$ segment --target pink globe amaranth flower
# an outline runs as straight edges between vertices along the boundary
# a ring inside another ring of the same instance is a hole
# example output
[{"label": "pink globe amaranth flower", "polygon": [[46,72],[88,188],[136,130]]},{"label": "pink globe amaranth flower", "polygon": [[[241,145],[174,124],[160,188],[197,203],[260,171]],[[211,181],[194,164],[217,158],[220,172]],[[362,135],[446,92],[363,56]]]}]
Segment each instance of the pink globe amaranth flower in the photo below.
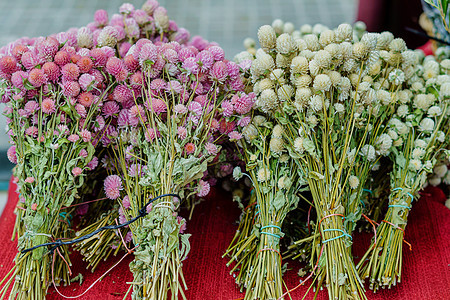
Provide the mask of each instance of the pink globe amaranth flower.
[{"label": "pink globe amaranth flower", "polygon": [[128,76],[128,71],[124,68],[123,70],[119,72],[120,73],[115,76],[117,81],[120,82],[122,82],[126,80]]},{"label": "pink globe amaranth flower", "polygon": [[207,104],[207,101],[208,99],[206,95],[200,95],[195,97],[194,101],[197,102],[203,107]]},{"label": "pink globe amaranth flower", "polygon": [[92,134],[86,129],[82,129],[84,130],[81,130],[79,135],[85,143],[86,142],[90,142],[92,138]]},{"label": "pink globe amaranth flower", "polygon": [[60,73],[60,69],[56,63],[52,62],[46,62],[42,67],[42,69],[49,80],[55,82],[59,77]]},{"label": "pink globe amaranth flower", "polygon": [[177,114],[183,114],[188,112],[188,109],[182,104],[178,104],[173,107],[173,111]]},{"label": "pink globe amaranth flower", "polygon": [[199,66],[195,58],[193,57],[189,57],[184,60],[182,64],[182,68],[186,70],[189,74],[193,74],[195,75],[199,73]]},{"label": "pink globe amaranth flower", "polygon": [[97,10],[94,15],[94,20],[96,24],[100,27],[106,26],[108,23],[108,14],[106,10],[100,9],[101,10]]},{"label": "pink globe amaranth flower", "polygon": [[169,26],[168,31],[170,31],[174,32],[178,31],[178,27],[179,28],[176,22],[172,20],[169,20]]},{"label": "pink globe amaranth flower", "polygon": [[143,166],[140,164],[131,164],[128,169],[128,175],[131,177],[139,176],[139,177],[143,176],[144,166]]},{"label": "pink globe amaranth flower", "polygon": [[18,72],[14,72],[11,77],[11,81],[14,86],[20,89],[23,89],[24,87],[23,83],[25,79],[29,78],[28,77],[28,73],[23,71],[16,71]]},{"label": "pink globe amaranth flower", "polygon": [[80,156],[84,158],[86,158],[88,156],[88,152],[84,149],[81,149],[79,153]]},{"label": "pink globe amaranth flower", "polygon": [[82,169],[80,167],[76,167],[71,170],[73,171],[71,171],[73,176],[75,177],[79,176],[82,172]]},{"label": "pink globe amaranth flower", "polygon": [[167,111],[167,107],[165,102],[162,100],[158,98],[153,98],[151,101],[152,106],[152,110],[156,113],[158,114],[163,113]]},{"label": "pink globe amaranth flower", "polygon": [[39,87],[46,83],[48,79],[46,74],[45,73],[42,69],[32,69],[29,74],[28,77],[28,81],[35,87]]},{"label": "pink globe amaranth flower", "polygon": [[207,50],[210,51],[213,56],[214,60],[219,61],[220,61],[224,60],[225,56],[225,52],[224,51],[221,47],[217,46],[210,46],[212,47],[208,47]]},{"label": "pink globe amaranth flower", "polygon": [[7,151],[7,156],[9,161],[14,164],[17,164],[17,157],[16,150],[16,146],[11,146]]},{"label": "pink globe amaranth flower", "polygon": [[118,14],[113,14],[110,19],[109,25],[114,26],[118,26],[122,27],[124,26],[123,19],[124,19],[122,15]]},{"label": "pink globe amaranth flower", "polygon": [[179,61],[184,61],[189,58],[195,58],[196,54],[190,48],[184,47],[186,48],[182,48],[178,53],[178,57]]},{"label": "pink globe amaranth flower", "polygon": [[125,85],[117,85],[113,92],[113,99],[120,103],[121,103],[131,100],[129,99],[133,99],[133,96],[131,90]]},{"label": "pink globe amaranth flower", "polygon": [[98,165],[98,158],[94,156],[90,162],[86,165],[86,168],[89,170],[94,170]]},{"label": "pink globe amaranth flower", "polygon": [[177,216],[177,223],[180,224],[181,224],[179,231],[180,234],[183,234],[187,228],[186,221],[185,219],[180,216]]},{"label": "pink globe amaranth flower", "polygon": [[147,129],[144,135],[147,142],[152,142],[158,135],[159,137],[159,132],[153,128],[147,128]]},{"label": "pink globe amaranth flower", "polygon": [[119,53],[120,57],[124,57],[124,58],[126,57],[128,52],[131,47],[131,44],[128,42],[123,42],[122,44],[121,42],[119,49]]},{"label": "pink globe amaranth flower", "polygon": [[236,131],[231,131],[233,132],[228,133],[228,135],[230,139],[230,141],[237,141],[241,139],[242,138],[242,134]]},{"label": "pink globe amaranth flower", "polygon": [[103,67],[106,65],[108,58],[108,57],[103,50],[98,48],[95,48],[90,51],[90,57],[91,57],[95,67]]},{"label": "pink globe amaranth flower", "polygon": [[181,44],[185,44],[189,41],[190,37],[190,34],[188,30],[184,28],[179,28],[177,32],[174,33],[174,34],[171,38],[175,41]]},{"label": "pink globe amaranth flower", "polygon": [[247,117],[244,117],[239,120],[238,119],[237,125],[241,127],[245,127],[249,125],[251,121],[251,117],[249,116],[245,116]]},{"label": "pink globe amaranth flower", "polygon": [[129,110],[129,124],[133,126],[139,124],[139,121],[146,122],[147,119],[146,116],[145,112],[142,106],[140,105],[133,105]]},{"label": "pink globe amaranth flower", "polygon": [[77,81],[65,81],[67,82],[63,83],[63,94],[67,97],[75,97],[79,95],[80,91],[80,87]]},{"label": "pink globe amaranth flower", "polygon": [[120,109],[119,106],[116,101],[106,101],[108,102],[104,103],[102,110],[103,115],[107,117],[112,117],[119,113]]},{"label": "pink globe amaranth flower", "polygon": [[17,59],[12,56],[4,56],[0,58],[0,71],[7,74],[11,75],[14,72],[18,70],[17,63]]},{"label": "pink globe amaranth flower", "polygon": [[119,113],[117,120],[117,123],[118,127],[125,127],[129,125],[128,123],[129,117],[129,113],[127,109],[122,109]]},{"label": "pink globe amaranth flower", "polygon": [[162,57],[168,61],[169,62],[173,64],[177,63],[178,61],[178,54],[175,50],[171,49],[165,49],[162,55]]},{"label": "pink globe amaranth flower", "polygon": [[125,243],[129,243],[132,242],[133,236],[132,232],[130,231],[128,231],[124,238]]},{"label": "pink globe amaranth flower", "polygon": [[107,72],[114,76],[118,75],[124,68],[124,65],[122,60],[116,57],[110,57],[107,62],[106,64],[106,68]]},{"label": "pink globe amaranth flower", "polygon": [[167,82],[165,80],[158,78],[153,80],[152,81],[150,85],[150,89],[158,91],[165,90],[167,87]]},{"label": "pink globe amaranth flower", "polygon": [[129,54],[124,57],[124,62],[126,69],[130,72],[134,72],[138,69],[139,65],[139,61],[132,56],[134,55]]},{"label": "pink globe amaranth flower", "polygon": [[91,59],[92,58],[86,57],[88,56],[83,56],[78,60],[77,65],[78,66],[81,73],[88,73],[92,68],[94,64],[93,63]]},{"label": "pink globe amaranth flower", "polygon": [[18,61],[20,61],[22,56],[24,53],[29,51],[29,48],[27,46],[19,44],[19,45],[14,46],[14,47],[11,51],[12,56]]},{"label": "pink globe amaranth flower", "polygon": [[74,143],[79,140],[79,136],[76,134],[72,134],[67,138],[70,142]]},{"label": "pink globe amaranth flower", "polygon": [[134,11],[133,16],[133,17],[138,24],[141,25],[146,24],[148,21],[149,23],[149,18],[148,14],[144,10],[138,9]]},{"label": "pink globe amaranth flower", "polygon": [[167,89],[169,92],[173,92],[178,94],[182,92],[183,88],[179,81],[175,80],[170,80],[167,85]]},{"label": "pink globe amaranth flower", "polygon": [[106,123],[105,122],[104,118],[100,115],[98,115],[95,120],[94,131],[97,132],[103,129],[104,128]]},{"label": "pink globe amaranth flower", "polygon": [[83,105],[79,104],[76,104],[75,107],[75,109],[79,115],[83,118],[86,118],[87,114],[86,109]]},{"label": "pink globe amaranth flower", "polygon": [[117,199],[120,195],[120,190],[122,190],[122,182],[121,178],[117,175],[110,175],[105,178],[104,183],[104,188],[106,195],[108,198],[113,200]]},{"label": "pink globe amaranth flower", "polygon": [[203,112],[203,108],[202,108],[201,104],[195,101],[192,101],[188,106],[188,110],[193,113],[193,114],[197,116],[201,116]]},{"label": "pink globe amaranth flower", "polygon": [[238,66],[244,71],[248,71],[251,67],[252,63],[252,60],[248,59],[244,59],[246,60],[241,61]]},{"label": "pink globe amaranth flower", "polygon": [[235,79],[239,78],[240,74],[240,70],[238,65],[235,62],[229,61],[227,63],[226,61],[227,71],[228,75],[230,76],[231,80],[235,80]]},{"label": "pink globe amaranth flower", "polygon": [[157,7],[158,9],[159,5],[158,1],[154,0],[148,0],[143,4],[142,8],[147,14],[152,15],[156,9]]},{"label": "pink globe amaranth flower", "polygon": [[197,196],[202,197],[204,197],[209,194],[210,190],[210,186],[208,182],[207,181],[199,180],[199,183],[197,189]]},{"label": "pink globe amaranth flower", "polygon": [[119,8],[119,13],[123,14],[128,15],[133,13],[135,9],[133,5],[129,3],[123,3]]},{"label": "pink globe amaranth flower", "polygon": [[201,71],[204,72],[211,68],[214,62],[214,59],[211,53],[212,52],[206,51],[208,50],[204,50],[197,54],[196,58],[200,67],[201,67]]},{"label": "pink globe amaranth flower", "polygon": [[38,136],[38,128],[34,126],[32,126],[28,127],[25,131],[25,134],[31,136],[35,138]]},{"label": "pink globe amaranth flower", "polygon": [[177,129],[177,134],[180,140],[184,140],[186,138],[187,134],[187,129],[185,127],[181,126],[180,125]]},{"label": "pink globe amaranth flower", "polygon": [[27,183],[34,183],[35,179],[34,177],[27,177],[24,181]]},{"label": "pink globe amaranth flower", "polygon": [[101,82],[102,84],[105,80],[105,76],[104,78],[103,73],[96,69],[92,69],[89,73],[89,75],[91,75],[95,77],[95,85],[97,85],[97,87],[101,87]]},{"label": "pink globe amaranth flower", "polygon": [[113,48],[108,46],[104,46],[102,47],[101,48],[101,49],[105,54],[108,58],[108,59],[112,57],[115,57],[116,56],[116,52],[115,48]]},{"label": "pink globe amaranth flower", "polygon": [[145,43],[141,48],[138,57],[139,62],[142,67],[145,65],[152,63],[155,63],[158,57],[158,48],[152,43]]},{"label": "pink globe amaranth flower", "polygon": [[143,80],[142,73],[139,71],[137,71],[137,72],[130,76],[130,84],[133,88],[140,89],[143,85]]},{"label": "pink globe amaranth flower", "polygon": [[228,83],[230,85],[230,89],[233,91],[244,91],[245,87],[245,86],[241,78],[239,77],[234,80]]},{"label": "pink globe amaranth flower", "polygon": [[83,92],[80,94],[79,95],[77,99],[77,102],[85,107],[90,107],[94,101],[94,96],[89,92]]},{"label": "pink globe amaranth flower", "polygon": [[79,79],[78,82],[82,90],[86,91],[88,89],[94,85],[96,81],[94,76],[90,74],[82,74]]},{"label": "pink globe amaranth flower", "polygon": [[43,58],[44,60],[49,61],[53,60],[53,59],[55,55],[58,51],[59,45],[59,43],[56,38],[52,37],[47,37],[46,39],[36,45],[36,50],[37,48],[39,57]]},{"label": "pink globe amaranth flower", "polygon": [[224,82],[226,79],[228,74],[227,73],[227,68],[226,63],[225,63],[221,61],[217,61],[213,66],[210,72],[210,77],[214,80],[221,82]]},{"label": "pink globe amaranth flower", "polygon": [[199,53],[199,49],[198,49],[195,47],[191,45],[189,46],[185,47],[191,50],[191,52],[195,55],[193,55],[194,57]]},{"label": "pink globe amaranth flower", "polygon": [[254,104],[254,102],[252,96],[251,96],[244,94],[240,97],[238,97],[234,104],[234,107],[237,113],[241,115],[242,115],[246,114],[250,112]]},{"label": "pink globe amaranth flower", "polygon": [[41,106],[42,112],[46,113],[44,114],[50,114],[48,115],[55,113],[56,111],[55,101],[53,99],[49,98],[45,98],[42,102]]},{"label": "pink globe amaranth flower", "polygon": [[61,50],[57,52],[54,58],[54,62],[58,65],[61,66],[63,66],[69,63],[70,61],[70,56],[71,56],[68,52]]},{"label": "pink globe amaranth flower", "polygon": [[33,114],[39,110],[39,105],[36,101],[32,100],[31,100],[27,102],[24,107],[25,111],[29,114]]},{"label": "pink globe amaranth flower", "polygon": [[78,66],[76,64],[72,63],[68,63],[61,68],[61,71],[63,78],[64,81],[77,81],[80,74],[80,70]]},{"label": "pink globe amaranth flower", "polygon": [[193,37],[190,43],[190,45],[194,46],[196,48],[201,51],[205,49],[209,44],[209,42],[198,35]]},{"label": "pink globe amaranth flower", "polygon": [[40,62],[36,55],[31,51],[30,51],[23,54],[22,57],[21,61],[23,66],[28,70],[29,70],[33,68],[39,64]]},{"label": "pink globe amaranth flower", "polygon": [[234,112],[234,107],[230,100],[226,100],[224,101],[223,101],[221,106],[223,110],[222,114],[226,117],[230,117],[232,116]]},{"label": "pink globe amaranth flower", "polygon": [[186,154],[189,155],[194,153],[196,149],[195,145],[192,143],[187,143],[184,148]]},{"label": "pink globe amaranth flower", "polygon": [[127,37],[133,39],[138,39],[140,35],[140,29],[138,23],[132,18],[129,18],[125,19],[125,32]]},{"label": "pink globe amaranth flower", "polygon": [[214,144],[210,142],[209,142],[205,144],[205,149],[209,155],[211,155],[215,156],[218,152],[218,147]]}]

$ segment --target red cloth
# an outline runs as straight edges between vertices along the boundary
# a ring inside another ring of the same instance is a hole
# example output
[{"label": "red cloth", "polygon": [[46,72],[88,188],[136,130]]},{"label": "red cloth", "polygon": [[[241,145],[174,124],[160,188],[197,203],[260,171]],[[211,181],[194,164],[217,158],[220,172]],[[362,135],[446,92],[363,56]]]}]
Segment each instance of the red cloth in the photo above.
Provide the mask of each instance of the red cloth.
[{"label": "red cloth", "polygon": [[[450,210],[444,206],[445,194],[438,188],[429,188],[426,192],[432,194],[415,203],[410,216],[405,238],[413,245],[412,253],[404,247],[404,257],[403,280],[398,286],[390,290],[382,290],[374,295],[369,289],[366,294],[369,300],[402,299],[406,300],[439,299],[450,299]],[[232,300],[244,296],[238,290],[232,277],[221,256],[232,238],[236,227],[235,222],[240,212],[229,198],[228,194],[216,192],[195,209],[193,219],[188,222],[188,231],[193,234],[191,241],[192,248],[187,260],[183,262],[185,276],[189,289],[185,292],[188,300],[209,300],[215,299]],[[84,296],[77,299],[122,299],[128,288],[126,282],[132,280],[132,276],[128,269],[128,264],[133,257],[128,257]],[[10,185],[9,200],[0,220],[0,240],[4,241],[0,255],[0,279],[13,267],[13,259],[16,253],[16,242],[10,242],[15,217],[13,212],[17,199],[14,185]],[[74,274],[83,273],[85,281],[81,287],[78,283],[59,288],[63,294],[72,296],[80,294],[96,279],[120,258],[113,257],[99,267],[94,274],[84,269],[86,265],[75,252],[72,256]],[[354,251],[356,256],[361,256],[368,245],[371,234],[362,234],[355,237]],[[299,278],[295,275],[298,269],[290,262],[292,269],[285,277],[287,286],[291,288],[298,284]],[[292,299],[301,299],[307,287],[302,287],[291,293]],[[51,287],[47,299],[62,299]],[[317,299],[323,300],[328,298],[325,290],[320,292]],[[312,291],[305,299],[314,299]]]},{"label": "red cloth", "polygon": [[426,56],[435,54],[433,53],[433,49],[432,42],[430,39],[428,42],[421,46],[416,49],[418,49],[422,50]]}]

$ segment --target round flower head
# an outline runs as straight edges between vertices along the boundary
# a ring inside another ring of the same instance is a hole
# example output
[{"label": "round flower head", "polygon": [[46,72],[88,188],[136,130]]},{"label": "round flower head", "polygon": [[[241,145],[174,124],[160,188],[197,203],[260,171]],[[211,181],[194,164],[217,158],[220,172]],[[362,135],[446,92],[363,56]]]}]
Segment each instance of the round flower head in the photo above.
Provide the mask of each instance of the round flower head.
[{"label": "round flower head", "polygon": [[276,35],[275,31],[273,27],[269,25],[264,25],[259,28],[258,33],[258,37],[260,44],[262,48],[271,49],[275,48],[277,39],[276,40]]},{"label": "round flower head", "polygon": [[90,29],[86,27],[80,27],[82,28],[78,29],[77,36],[77,43],[78,47],[85,48],[92,48],[94,44],[93,39],[93,35]]},{"label": "round flower head", "polygon": [[125,85],[117,85],[113,92],[113,99],[120,103],[125,103],[133,99],[133,95],[131,90]]},{"label": "round flower head", "polygon": [[228,74],[227,73],[227,64],[221,61],[217,61],[213,66],[210,72],[210,75],[212,79],[220,82],[224,82],[226,79]]},{"label": "round flower head", "polygon": [[43,70],[41,69],[35,69],[31,70],[28,76],[28,79],[31,84],[36,87],[40,87],[41,86],[47,82],[47,76]]},{"label": "round flower head", "polygon": [[77,66],[78,66],[81,73],[88,73],[92,68],[93,67],[93,63],[91,59],[87,56],[82,56],[77,62]]},{"label": "round flower head", "polygon": [[11,81],[14,86],[20,89],[22,89],[24,88],[23,81],[24,83],[24,79],[28,78],[28,73],[23,71],[16,71],[18,72],[14,72],[11,77]]},{"label": "round flower head", "polygon": [[347,41],[351,41],[351,40],[353,37],[353,29],[351,25],[349,24],[343,23],[345,24],[340,24],[338,27],[335,31],[336,40],[339,42]]},{"label": "round flower head", "polygon": [[17,62],[15,58],[11,56],[4,56],[0,58],[0,71],[7,74],[11,74],[17,70]]},{"label": "round flower head", "polygon": [[67,97],[77,97],[80,92],[80,87],[77,81],[68,81],[63,84],[63,94]]},{"label": "round flower head", "polygon": [[292,52],[296,49],[296,45],[291,35],[286,33],[282,33],[277,39],[276,42],[276,48],[279,53],[284,54],[288,54]]},{"label": "round flower head", "polygon": [[7,151],[7,156],[9,161],[14,164],[18,164],[17,163],[16,146],[11,146]]},{"label": "round flower head", "polygon": [[104,181],[104,187],[105,193],[108,198],[113,200],[117,199],[120,195],[120,190],[122,190],[122,181],[120,177],[116,175],[111,175],[107,177],[106,177]]},{"label": "round flower head", "polygon": [[42,67],[42,69],[47,77],[49,81],[56,81],[59,77],[60,73],[60,69],[57,64],[56,64],[53,62],[46,62]]},{"label": "round flower head", "polygon": [[184,148],[185,148],[185,152],[188,156],[189,155],[194,153],[196,148],[194,144],[192,143],[187,143]]},{"label": "round flower head", "polygon": [[56,112],[56,109],[55,102],[53,99],[49,98],[45,98],[42,102],[41,106],[42,112],[44,112],[46,114],[51,114]]},{"label": "round flower head", "polygon": [[105,26],[100,33],[97,38],[97,45],[100,47],[107,46],[111,47],[115,47],[116,44],[118,40],[119,34],[118,30],[115,27],[111,26]]},{"label": "round flower head", "polygon": [[202,197],[204,197],[209,194],[210,190],[210,185],[207,181],[199,180],[199,184],[197,190],[197,196]]},{"label": "round flower head", "polygon": [[94,20],[96,24],[100,27],[106,26],[108,23],[108,14],[106,10],[100,9],[101,10],[97,10],[94,15]]},{"label": "round flower head", "polygon": [[264,182],[268,180],[269,180],[271,173],[269,169],[264,167],[263,167],[259,169],[257,173],[257,180],[260,182]]},{"label": "round flower head", "polygon": [[78,80],[80,73],[79,67],[76,64],[72,63],[68,63],[61,68],[61,72],[63,76],[63,80],[68,81],[74,81]]},{"label": "round flower head", "polygon": [[357,177],[353,175],[352,174],[349,178],[349,184],[351,189],[356,189],[359,185],[360,181],[359,181],[358,177]]},{"label": "round flower head", "polygon": [[167,10],[165,8],[161,7],[157,7],[154,12],[153,15],[153,17],[156,23],[156,25],[161,31],[165,31],[168,29],[169,25],[169,18],[167,14]]},{"label": "round flower head", "polygon": [[419,131],[427,132],[431,132],[433,131],[435,126],[435,122],[431,119],[429,118],[425,118],[420,122],[419,127]]},{"label": "round flower head", "polygon": [[213,156],[217,155],[217,154],[219,150],[217,146],[214,144],[209,142],[205,144],[205,150],[206,150],[208,154]]}]

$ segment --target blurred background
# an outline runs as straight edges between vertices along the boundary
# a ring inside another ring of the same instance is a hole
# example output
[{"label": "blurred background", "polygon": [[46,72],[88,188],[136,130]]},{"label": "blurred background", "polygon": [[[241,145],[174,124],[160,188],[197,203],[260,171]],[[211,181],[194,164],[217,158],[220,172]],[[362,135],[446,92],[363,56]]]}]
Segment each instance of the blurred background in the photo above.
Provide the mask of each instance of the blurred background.
[{"label": "blurred background", "polygon": [[[167,9],[170,19],[175,20],[180,27],[184,27],[190,31],[191,36],[200,35],[209,40],[218,42],[225,50],[226,55],[230,59],[236,54],[244,49],[242,42],[246,37],[256,38],[257,29],[262,25],[269,24],[276,18],[291,22],[298,28],[302,25],[320,23],[332,28],[342,23],[352,23],[357,20],[365,20],[370,31],[390,30],[397,36],[401,36],[405,21],[410,26],[418,28],[417,22],[421,9],[420,0],[234,0],[159,0],[160,4]],[[21,37],[33,37],[44,36],[64,31],[72,27],[82,27],[92,21],[94,13],[97,9],[105,9],[111,15],[117,12],[124,0],[0,0],[0,47]],[[0,121],[0,190],[6,191],[11,173],[12,164],[6,159],[6,151],[9,147],[5,119],[2,115]],[[425,41],[416,38],[405,37],[410,47],[416,47]],[[129,0],[136,8],[140,8],[146,0]],[[6,198],[5,192],[0,192],[0,213]],[[3,103],[0,110],[3,111]]]}]

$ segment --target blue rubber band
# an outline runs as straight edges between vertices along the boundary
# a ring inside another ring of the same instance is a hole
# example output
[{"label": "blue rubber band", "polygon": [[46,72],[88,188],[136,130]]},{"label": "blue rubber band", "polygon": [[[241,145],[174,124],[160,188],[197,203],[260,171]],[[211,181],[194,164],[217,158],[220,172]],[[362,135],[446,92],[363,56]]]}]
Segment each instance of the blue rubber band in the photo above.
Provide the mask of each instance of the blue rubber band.
[{"label": "blue rubber band", "polygon": [[269,225],[261,227],[261,231],[262,230],[266,228],[276,228],[280,230],[281,232],[281,228],[279,226],[273,225]]},{"label": "blue rubber band", "polygon": [[256,217],[260,212],[261,211],[257,211],[255,214]]},{"label": "blue rubber band", "polygon": [[279,239],[281,239],[281,235],[280,237],[279,235],[267,232],[261,232],[261,234],[264,234],[269,235],[275,237]]},{"label": "blue rubber band", "polygon": [[363,192],[370,192],[368,193],[373,194],[373,192],[369,189],[363,189]]},{"label": "blue rubber band", "polygon": [[68,214],[65,212],[60,212],[59,214],[62,218],[66,220],[69,226],[72,226],[70,225],[70,221],[69,219],[70,215],[66,215]]},{"label": "blue rubber band", "polygon": [[338,231],[342,233],[342,234],[333,238],[331,238],[327,240],[322,241],[323,244],[343,237],[347,237],[351,239],[352,241],[352,236],[348,234],[344,231],[340,229],[325,229],[322,231],[327,232],[334,231]]},{"label": "blue rubber band", "polygon": [[395,204],[387,206],[390,207],[398,207],[405,208],[409,210],[412,208],[410,206]]},{"label": "blue rubber band", "polygon": [[402,191],[404,189],[402,188],[399,187],[395,188],[391,191],[397,191],[398,190]]},{"label": "blue rubber band", "polygon": [[[411,198],[411,202],[412,201],[414,200],[414,196],[409,192],[408,192],[405,194]],[[391,190],[393,191],[403,191],[403,188],[398,187],[393,189]]]}]

